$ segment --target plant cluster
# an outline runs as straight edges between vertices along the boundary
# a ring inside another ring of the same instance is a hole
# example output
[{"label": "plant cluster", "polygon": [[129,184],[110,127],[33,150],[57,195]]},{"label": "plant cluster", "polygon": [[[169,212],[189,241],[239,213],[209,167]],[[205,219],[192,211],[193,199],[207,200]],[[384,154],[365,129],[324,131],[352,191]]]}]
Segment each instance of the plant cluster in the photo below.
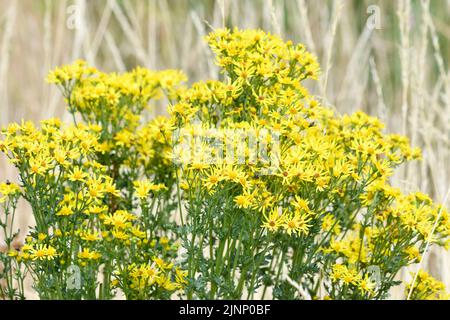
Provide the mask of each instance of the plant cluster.
[{"label": "plant cluster", "polygon": [[[205,38],[216,55],[216,63],[221,69],[220,79],[204,81],[185,86],[186,78],[180,71],[151,71],[141,68],[122,74],[101,72],[81,62],[55,69],[47,79],[60,87],[74,122],[70,127],[55,119],[43,121],[38,129],[32,123],[12,124],[4,129],[0,147],[19,171],[19,184],[1,185],[2,203],[7,219],[15,210],[19,198],[24,198],[31,206],[36,223],[19,251],[11,245],[17,235],[5,229],[12,224],[3,222],[9,252],[1,256],[7,285],[1,290],[7,298],[24,298],[23,280],[27,274],[34,278],[34,287],[41,298],[84,299],[111,299],[122,293],[129,299],[169,299],[175,294],[188,299],[231,299],[254,298],[297,299],[385,299],[391,288],[399,284],[395,277],[402,268],[420,261],[428,242],[443,247],[449,246],[450,222],[447,210],[420,192],[405,194],[388,183],[393,170],[404,162],[421,158],[420,149],[410,147],[407,137],[384,133],[381,121],[360,112],[350,115],[337,115],[307,91],[304,82],[317,79],[320,71],[316,59],[304,47],[259,30],[218,29]],[[445,288],[422,272],[413,290],[413,298],[445,298]],[[160,116],[148,122],[143,121],[145,112],[152,102],[163,98],[168,102],[168,116]]]}]

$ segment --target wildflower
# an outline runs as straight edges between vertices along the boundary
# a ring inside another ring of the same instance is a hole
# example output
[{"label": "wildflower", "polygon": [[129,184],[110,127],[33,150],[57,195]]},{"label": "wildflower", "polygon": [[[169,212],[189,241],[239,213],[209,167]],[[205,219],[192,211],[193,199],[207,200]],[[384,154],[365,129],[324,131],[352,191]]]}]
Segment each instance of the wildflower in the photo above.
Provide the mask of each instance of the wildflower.
[{"label": "wildflower", "polygon": [[409,260],[413,261],[416,260],[420,261],[420,252],[418,248],[414,246],[409,246],[411,247],[407,247],[404,251],[407,255]]},{"label": "wildflower", "polygon": [[448,300],[450,295],[447,293],[445,285],[441,282],[435,279],[426,272],[422,270],[419,270],[418,276],[413,278],[415,281],[412,291],[411,292],[412,283],[406,284],[406,290],[405,294],[413,300]]},{"label": "wildflower", "polygon": [[39,233],[38,236],[38,240],[41,241],[45,240],[47,237],[47,235],[42,233]]},{"label": "wildflower", "polygon": [[80,238],[83,240],[88,241],[97,241],[101,240],[101,237],[99,233],[95,232],[93,232],[85,231],[80,234]]},{"label": "wildflower", "polygon": [[181,268],[176,267],[175,269],[176,275],[176,283],[177,283],[182,286],[183,286],[189,283],[188,282],[186,279],[188,272],[185,270],[179,269]]},{"label": "wildflower", "polygon": [[150,191],[149,185],[145,183],[139,182],[135,182],[136,191],[138,198],[143,199],[147,197]]},{"label": "wildflower", "polygon": [[30,251],[30,256],[32,260],[53,260],[57,255],[56,249],[50,246],[46,245],[37,245],[32,249]]},{"label": "wildflower", "polygon": [[75,182],[83,182],[88,175],[79,168],[77,167],[75,167],[71,173],[69,175],[69,180]]},{"label": "wildflower", "polygon": [[68,160],[66,151],[62,149],[57,149],[59,150],[55,150],[54,154],[54,158],[57,163],[66,168],[67,168],[70,166],[70,162]]},{"label": "wildflower", "polygon": [[78,254],[78,258],[88,260],[97,260],[101,258],[101,254],[95,251],[91,251],[90,249],[86,248],[79,252]]},{"label": "wildflower", "polygon": [[125,241],[129,239],[129,235],[123,231],[118,229],[114,229],[111,233],[114,238],[120,240]]},{"label": "wildflower", "polygon": [[161,270],[168,269],[172,269],[173,265],[173,263],[167,263],[163,261],[164,260],[158,257],[153,257],[152,261],[153,260],[156,263],[157,267]]},{"label": "wildflower", "polygon": [[8,252],[8,256],[11,257],[16,257],[20,254],[15,250],[11,250]]},{"label": "wildflower", "polygon": [[55,214],[58,216],[69,216],[73,214],[74,214],[74,213],[73,209],[69,206],[64,206]]},{"label": "wildflower", "polygon": [[144,239],[146,236],[147,235],[146,232],[142,231],[139,227],[136,226],[131,228],[131,233],[135,236],[139,238]]},{"label": "wildflower", "polygon": [[75,80],[80,80],[84,76],[95,73],[97,71],[93,68],[86,66],[86,62],[82,60],[78,60],[74,62],[74,64],[69,66],[65,66],[61,68],[57,68],[48,75],[47,80],[50,83],[65,85],[69,82]]},{"label": "wildflower", "polygon": [[139,199],[142,199],[147,198],[150,192],[153,191],[157,192],[163,190],[168,189],[162,184],[154,184],[148,181],[134,181],[135,191]]},{"label": "wildflower", "polygon": [[326,214],[328,215],[325,215],[322,221],[322,225],[321,226],[323,231],[328,232],[333,231],[333,233],[338,234],[339,234],[341,229],[339,223],[337,222],[335,217],[331,214]]},{"label": "wildflower", "polygon": [[112,179],[108,179],[105,183],[103,183],[104,190],[105,192],[110,194],[116,197],[118,197],[120,196],[120,192],[116,187]]},{"label": "wildflower", "polygon": [[180,286],[178,283],[174,282],[173,283],[169,277],[160,277],[159,281],[159,285],[163,287],[165,290],[169,291],[173,291],[179,288]]},{"label": "wildflower", "polygon": [[87,213],[92,214],[94,214],[98,215],[103,213],[107,211],[108,209],[108,208],[104,206],[100,206],[94,205],[92,207],[91,205],[87,211]]},{"label": "wildflower", "polygon": [[128,272],[132,279],[132,287],[138,289],[144,288],[153,285],[156,281],[159,274],[159,271],[155,269],[155,268],[148,264],[143,264],[138,266],[133,264],[128,267]]},{"label": "wildflower", "polygon": [[252,199],[253,201],[252,195],[247,194],[245,195],[246,194],[242,195],[236,196],[234,200],[238,207],[241,208],[247,208],[251,206],[252,204]]},{"label": "wildflower", "polygon": [[220,182],[220,178],[218,174],[214,171],[204,176],[206,177],[201,180],[204,182],[204,186],[209,190],[211,190]]},{"label": "wildflower", "polygon": [[51,165],[52,161],[50,158],[40,158],[42,159],[37,158],[33,158],[29,160],[30,170],[32,173],[38,175],[43,176],[47,171],[51,169]]},{"label": "wildflower", "polygon": [[359,280],[358,286],[362,294],[363,293],[373,294],[373,291],[376,286],[376,283],[371,280],[367,274],[365,277]]},{"label": "wildflower", "polygon": [[[350,115],[337,115],[308,92],[302,80],[317,79],[320,72],[317,59],[302,46],[259,30],[219,29],[205,37],[226,80],[207,80],[183,87],[186,78],[179,70],[151,71],[140,67],[121,74],[100,72],[80,61],[54,70],[47,78],[62,90],[71,114],[82,121],[68,127],[57,119],[43,121],[39,129],[31,122],[10,125],[1,132],[0,149],[18,169],[23,190],[15,184],[0,184],[0,203],[7,215],[22,194],[30,202],[37,225],[20,251],[10,250],[4,259],[27,260],[16,270],[30,272],[42,297],[49,298],[56,294],[71,298],[74,293],[53,289],[65,286],[69,263],[84,267],[105,259],[104,277],[99,277],[99,268],[90,267],[77,294],[84,299],[101,292],[102,297],[112,298],[116,289],[124,293],[128,299],[169,299],[177,289],[189,299],[239,297],[246,291],[251,299],[264,283],[279,298],[303,298],[297,290],[284,290],[280,272],[295,276],[306,292],[315,292],[323,281],[328,292],[326,299],[364,298],[383,297],[395,283],[391,280],[402,267],[420,260],[424,242],[443,246],[450,245],[450,218],[449,213],[422,193],[403,194],[388,183],[394,168],[408,160],[420,157],[420,150],[411,147],[407,138],[399,135],[384,135],[381,121],[360,111]],[[421,272],[412,290],[414,299],[448,297],[443,284]],[[144,123],[143,111],[165,96],[170,101],[169,114]],[[379,263],[383,285],[377,286],[369,276],[369,264]],[[50,287],[39,273],[43,270],[58,272]],[[173,139],[179,128],[186,136]],[[189,275],[203,282],[190,284]],[[264,281],[257,275],[264,269]]]},{"label": "wildflower", "polygon": [[119,210],[115,212],[116,213],[106,215],[104,219],[104,224],[106,225],[110,225],[114,227],[119,229],[123,229],[127,228],[131,225],[130,221],[134,218],[127,212],[122,210]]},{"label": "wildflower", "polygon": [[283,214],[282,219],[284,221],[282,225],[283,227],[286,231],[288,235],[291,235],[292,233],[296,233],[300,235],[303,234],[307,234],[309,229],[311,225],[307,223],[310,222],[311,218],[306,214],[301,214],[301,213],[297,211],[294,213],[287,213],[287,212]]},{"label": "wildflower", "polygon": [[262,226],[264,228],[265,228],[270,231],[275,232],[283,225],[283,218],[279,213],[277,207],[270,212],[269,216],[264,215],[265,220]]},{"label": "wildflower", "polygon": [[20,188],[17,184],[11,183],[0,183],[0,194],[2,195],[0,198],[0,203],[4,203],[8,197],[16,195],[20,193],[21,192]]},{"label": "wildflower", "polygon": [[309,212],[310,208],[309,210],[308,204],[309,204],[308,200],[300,198],[299,196],[295,196],[293,201],[291,203],[294,207],[300,210],[302,210],[306,212]]}]

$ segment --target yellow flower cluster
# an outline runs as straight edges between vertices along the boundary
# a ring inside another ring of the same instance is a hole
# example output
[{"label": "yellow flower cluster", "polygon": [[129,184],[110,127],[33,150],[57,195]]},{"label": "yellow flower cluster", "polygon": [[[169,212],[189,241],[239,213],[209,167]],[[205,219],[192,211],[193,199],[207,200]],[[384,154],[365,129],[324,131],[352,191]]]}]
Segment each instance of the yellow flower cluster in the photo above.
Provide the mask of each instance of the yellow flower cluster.
[{"label": "yellow flower cluster", "polygon": [[[414,288],[411,293],[410,299],[415,300],[450,300],[450,294],[446,290],[445,285],[441,282],[435,279],[425,271],[420,270],[417,276],[416,280],[414,284]],[[405,294],[407,297],[410,293],[411,287],[411,282],[406,287]],[[414,273],[412,276],[414,277]]]},{"label": "yellow flower cluster", "polygon": [[167,189],[167,187],[162,184],[155,184],[146,180],[142,181],[135,181],[134,184],[137,197],[141,199],[145,199],[149,196],[150,192],[156,192]]},{"label": "yellow flower cluster", "polygon": [[56,258],[58,254],[54,247],[42,244],[35,244],[37,245],[26,244],[20,252],[14,251],[10,251],[10,256],[14,256],[21,260],[29,260],[27,259],[36,260],[52,260]]},{"label": "yellow flower cluster", "polygon": [[[383,126],[377,119],[360,112],[350,116],[336,117],[307,93],[298,80],[317,76],[318,67],[314,57],[304,51],[304,47],[285,43],[277,37],[258,31],[249,30],[241,31],[217,30],[206,38],[217,55],[217,62],[231,83],[216,81],[195,84],[183,93],[180,104],[173,106],[170,110],[176,122],[182,125],[184,131],[193,133],[193,139],[207,135],[210,140],[211,128],[227,130],[238,129],[275,132],[280,134],[280,159],[274,175],[261,179],[262,168],[252,163],[250,155],[256,151],[246,144],[240,152],[245,156],[245,167],[236,158],[230,160],[226,155],[211,164],[214,155],[205,141],[196,146],[200,149],[187,155],[185,149],[179,148],[185,154],[172,154],[173,158],[189,164],[188,169],[201,171],[198,175],[186,174],[186,180],[194,176],[196,180],[188,185],[200,184],[211,194],[227,180],[240,186],[242,193],[234,198],[238,207],[272,212],[272,218],[278,220],[275,213],[280,203],[289,211],[288,215],[299,217],[293,205],[286,206],[302,189],[306,199],[312,192],[317,193],[326,192],[329,198],[346,199],[351,191],[358,185],[362,186],[360,197],[366,207],[371,204],[375,193],[384,193],[386,197],[397,196],[398,192],[385,183],[392,172],[392,168],[406,160],[420,158],[420,151],[409,147],[407,139],[397,135],[384,135],[381,130]],[[203,124],[199,127],[192,123],[190,119],[200,119]],[[266,219],[266,227],[274,223]],[[230,165],[216,165],[226,162]]]},{"label": "yellow flower cluster", "polygon": [[[420,192],[405,195],[388,183],[394,169],[406,161],[421,159],[420,149],[410,147],[407,137],[385,133],[381,121],[362,112],[346,115],[336,114],[305,88],[303,80],[316,80],[320,73],[318,62],[304,47],[259,30],[218,29],[205,37],[216,56],[216,63],[221,69],[221,79],[202,81],[183,87],[186,77],[179,70],[153,71],[140,68],[121,74],[101,72],[81,61],[57,69],[49,74],[48,81],[60,87],[75,123],[68,127],[56,119],[43,121],[39,130],[32,123],[12,124],[2,131],[0,146],[20,172],[20,187],[13,184],[0,184],[0,203],[5,203],[8,197],[22,194],[32,207],[37,222],[30,239],[19,252],[10,251],[10,255],[24,262],[36,274],[38,290],[42,297],[75,298],[112,298],[119,289],[130,299],[169,298],[176,290],[189,298],[209,299],[253,297],[259,286],[272,287],[274,298],[287,299],[305,298],[283,277],[288,276],[311,296],[318,297],[318,288],[323,287],[331,299],[381,299],[387,297],[389,289],[397,284],[394,278],[400,269],[420,260],[428,242],[442,246],[450,245],[450,218],[447,210]],[[85,284],[82,290],[70,294],[60,288],[69,275],[68,266],[75,264],[80,267]],[[143,123],[145,111],[152,101],[165,99],[168,103],[168,114]],[[435,296],[442,288],[424,275],[415,290],[417,298]],[[98,282],[100,265],[103,271],[102,291]],[[52,272],[52,281],[45,280],[45,272]],[[177,257],[180,243],[186,253]]]},{"label": "yellow flower cluster", "polygon": [[170,292],[183,288],[187,282],[186,281],[187,272],[181,270],[173,265],[173,263],[165,263],[162,259],[154,257],[152,263],[143,263],[138,265],[134,263],[128,266],[125,272],[123,272],[123,276],[117,274],[117,279],[116,281],[118,286],[129,286],[125,291],[130,292],[130,295],[126,298],[135,299],[146,299],[151,291],[161,288]]},{"label": "yellow flower cluster", "polygon": [[354,268],[349,268],[344,265],[336,264],[332,266],[332,270],[330,276],[330,280],[333,282],[339,282],[345,286],[352,287],[356,288],[356,290],[360,291],[362,295],[368,295],[368,297],[373,296],[375,292],[376,285],[375,281],[370,278],[367,274],[363,276]]},{"label": "yellow flower cluster", "polygon": [[8,182],[9,183],[0,183],[0,203],[4,203],[10,196],[14,196],[19,194],[21,193],[21,189],[20,188],[17,184]]},{"label": "yellow flower cluster", "polygon": [[[62,124],[57,118],[41,122],[41,128],[36,128],[30,121],[19,124],[12,124],[3,130],[2,150],[19,170],[21,186],[11,183],[0,183],[1,203],[5,202],[9,197],[23,195],[31,204],[36,222],[36,227],[20,250],[10,249],[8,256],[25,265],[38,281],[36,287],[41,296],[45,299],[48,290],[56,290],[44,280],[48,272],[56,272],[64,283],[66,277],[70,277],[70,267],[75,265],[82,268],[81,272],[85,280],[90,278],[89,296],[96,295],[95,291],[100,265],[107,265],[109,269],[105,277],[106,295],[101,298],[111,298],[114,294],[111,278],[114,270],[124,270],[132,261],[143,263],[151,259],[153,255],[160,254],[164,260],[154,260],[166,265],[166,259],[170,260],[177,249],[177,245],[171,245],[168,238],[151,235],[143,218],[119,208],[119,202],[123,197],[123,192],[116,187],[117,182],[108,173],[110,168],[100,162],[103,151],[100,140],[102,128],[96,124],[67,126]],[[151,191],[155,192],[167,189],[164,184],[154,183],[147,179],[138,181],[130,189],[136,192],[136,198],[147,197]],[[158,277],[158,282],[161,288],[157,294],[168,298],[171,293],[181,288],[181,278],[172,281],[168,274],[164,273],[164,277]],[[132,297],[132,287],[119,287]],[[174,267],[173,275],[184,274],[178,267]],[[152,298],[152,291],[148,291],[144,298]],[[83,297],[76,294],[73,298]]]},{"label": "yellow flower cluster", "polygon": [[35,191],[41,189],[40,200],[54,198],[51,207],[43,201],[34,203],[35,207],[48,212],[42,216],[36,215],[37,229],[46,230],[45,221],[51,221],[52,215],[59,216],[70,216],[76,213],[88,214],[94,211],[95,207],[101,204],[105,197],[118,197],[119,193],[110,177],[104,174],[105,168],[93,158],[99,146],[96,130],[96,126],[64,126],[56,119],[42,121],[40,130],[30,122],[26,122],[21,125],[13,124],[3,131],[5,151],[11,162],[28,174],[21,176],[24,187],[25,197],[32,197]]},{"label": "yellow flower cluster", "polygon": [[[361,112],[340,116],[324,106],[303,87],[301,81],[308,78],[316,79],[319,69],[315,58],[300,45],[284,42],[278,37],[256,30],[215,30],[206,39],[216,55],[216,62],[224,74],[224,80],[196,83],[180,94],[180,101],[168,109],[181,134],[170,157],[179,165],[180,186],[191,199],[194,195],[207,202],[221,197],[223,203],[232,200],[234,210],[240,210],[244,213],[261,212],[259,225],[275,238],[270,242],[275,246],[292,248],[295,253],[290,258],[299,265],[292,265],[290,275],[298,274],[297,268],[305,268],[301,263],[322,264],[335,264],[340,261],[340,265],[354,271],[353,290],[366,298],[373,293],[366,272],[368,267],[375,266],[379,268],[388,287],[393,285],[392,275],[401,267],[419,260],[436,221],[437,227],[431,241],[440,245],[448,245],[450,233],[448,212],[419,193],[405,195],[388,183],[394,169],[405,161],[420,159],[422,153],[416,148],[411,148],[407,137],[383,133],[384,126],[378,119]],[[223,227],[228,216],[213,222]],[[261,148],[270,156],[258,160]],[[325,267],[330,277],[337,275],[331,268]],[[252,220],[253,214],[235,221]],[[332,298],[346,298],[335,294]],[[195,190],[204,190],[200,196]],[[288,250],[282,257],[291,255]]]},{"label": "yellow flower cluster", "polygon": [[119,74],[112,73],[108,74],[87,66],[84,61],[78,61],[71,65],[56,69],[49,74],[48,81],[61,87],[68,103],[69,111],[78,112],[87,122],[100,123],[109,130],[112,135],[123,129],[132,130],[138,126],[140,115],[151,99],[158,99],[162,97],[162,91],[166,92],[169,98],[176,97],[177,93],[175,87],[186,80],[186,76],[177,70],[152,71],[139,67],[130,72]]},{"label": "yellow flower cluster", "polygon": [[47,81],[50,83],[57,84],[63,86],[68,86],[71,82],[76,81],[80,81],[81,79],[96,73],[97,70],[95,68],[86,66],[86,62],[81,60],[77,60],[71,65],[67,65],[56,69],[50,72],[47,77]]}]

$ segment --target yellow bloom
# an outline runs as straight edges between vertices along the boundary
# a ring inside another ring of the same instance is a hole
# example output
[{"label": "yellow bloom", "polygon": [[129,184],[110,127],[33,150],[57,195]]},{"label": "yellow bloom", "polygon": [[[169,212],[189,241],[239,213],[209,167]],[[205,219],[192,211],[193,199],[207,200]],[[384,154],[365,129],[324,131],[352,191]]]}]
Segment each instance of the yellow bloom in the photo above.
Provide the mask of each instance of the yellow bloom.
[{"label": "yellow bloom", "polygon": [[38,236],[38,240],[41,241],[45,240],[47,237],[47,235],[42,233],[39,233]]},{"label": "yellow bloom", "polygon": [[83,182],[86,178],[88,175],[87,173],[83,172],[80,168],[76,167],[75,167],[68,176],[70,181],[77,182]]},{"label": "yellow bloom", "polygon": [[265,228],[270,231],[274,232],[278,230],[283,224],[283,219],[277,208],[274,208],[270,213],[268,216],[264,215],[264,221],[262,227]]},{"label": "yellow bloom", "polygon": [[234,201],[240,209],[241,208],[247,208],[251,206],[252,205],[253,197],[251,194],[243,194],[245,195],[240,195],[235,197]]},{"label": "yellow bloom", "polygon": [[101,258],[101,254],[95,251],[91,251],[90,249],[86,248],[77,254],[78,258],[88,260],[97,260]]},{"label": "yellow bloom", "polygon": [[291,203],[294,207],[300,210],[302,210],[306,212],[309,212],[309,205],[308,207],[309,202],[308,200],[300,198],[299,196],[295,196],[293,201]]},{"label": "yellow bloom", "polygon": [[365,277],[359,280],[358,286],[362,294],[363,293],[373,294],[374,290],[376,286],[376,283],[373,281],[366,275]]},{"label": "yellow bloom", "polygon": [[73,209],[69,206],[64,206],[55,214],[58,216],[69,216],[73,214],[74,213]]},{"label": "yellow bloom", "polygon": [[307,214],[303,214],[298,211],[294,212],[296,213],[289,213],[287,212],[283,214],[282,218],[283,222],[282,226],[286,231],[288,235],[295,233],[299,235],[306,235],[311,225],[307,223],[310,222],[311,218]]},{"label": "yellow bloom", "polygon": [[142,181],[134,181],[135,191],[139,199],[143,199],[147,198],[151,191],[155,191],[155,192],[168,189],[162,184],[154,184],[146,180]]},{"label": "yellow bloom", "polygon": [[86,232],[81,232],[80,237],[82,240],[89,241],[97,241],[101,240],[101,235],[99,233],[95,232],[84,231]]},{"label": "yellow bloom", "polygon": [[46,245],[35,245],[37,246],[30,250],[30,256],[32,260],[53,260],[57,255],[56,249],[50,246]]},{"label": "yellow bloom", "polygon": [[116,213],[106,215],[104,219],[104,224],[106,225],[110,225],[116,228],[123,229],[128,228],[131,224],[131,222],[129,222],[135,218],[127,212],[122,210],[119,210],[115,212]]},{"label": "yellow bloom", "polygon": [[168,263],[164,262],[164,260],[158,257],[153,257],[153,259],[152,259],[156,264],[160,270],[168,269],[172,269],[173,265],[173,263]]}]

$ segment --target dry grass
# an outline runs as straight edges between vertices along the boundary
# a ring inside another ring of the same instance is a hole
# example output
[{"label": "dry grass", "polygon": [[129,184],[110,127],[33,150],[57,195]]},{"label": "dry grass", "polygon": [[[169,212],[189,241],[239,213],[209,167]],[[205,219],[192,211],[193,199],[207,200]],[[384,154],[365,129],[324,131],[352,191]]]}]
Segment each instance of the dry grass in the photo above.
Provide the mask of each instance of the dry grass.
[{"label": "dry grass", "polygon": [[[192,80],[218,77],[217,70],[212,63],[211,54],[201,38],[213,27],[234,26],[245,28],[260,28],[282,34],[284,38],[302,42],[319,57],[323,70],[322,80],[312,85],[312,91],[323,96],[326,102],[340,113],[352,112],[359,109],[380,117],[387,123],[387,131],[408,134],[413,145],[423,147],[424,161],[402,167],[393,178],[394,183],[407,190],[421,190],[430,194],[436,201],[442,201],[449,188],[450,166],[450,76],[446,59],[450,53],[450,1],[387,1],[348,0],[332,1],[282,0],[230,0],[202,1],[150,0],[146,1],[128,0],[73,1],[63,0],[12,0],[0,2],[0,125],[23,119],[39,120],[53,116],[66,117],[63,104],[57,91],[42,81],[48,70],[57,65],[68,63],[77,58],[82,58],[102,69],[123,71],[137,65],[160,69],[167,68],[182,68]],[[440,249],[428,255],[424,263],[434,276],[442,280],[450,287],[450,255]],[[368,6],[374,4],[380,7],[381,30],[366,28]],[[67,27],[71,17],[67,9],[75,4],[81,13],[79,27],[74,29]],[[14,173],[8,166],[0,165],[0,178],[14,180]],[[25,215],[20,224],[25,225],[30,223]],[[395,292],[393,297],[400,297],[400,292]],[[406,270],[403,277],[410,277]]]}]

